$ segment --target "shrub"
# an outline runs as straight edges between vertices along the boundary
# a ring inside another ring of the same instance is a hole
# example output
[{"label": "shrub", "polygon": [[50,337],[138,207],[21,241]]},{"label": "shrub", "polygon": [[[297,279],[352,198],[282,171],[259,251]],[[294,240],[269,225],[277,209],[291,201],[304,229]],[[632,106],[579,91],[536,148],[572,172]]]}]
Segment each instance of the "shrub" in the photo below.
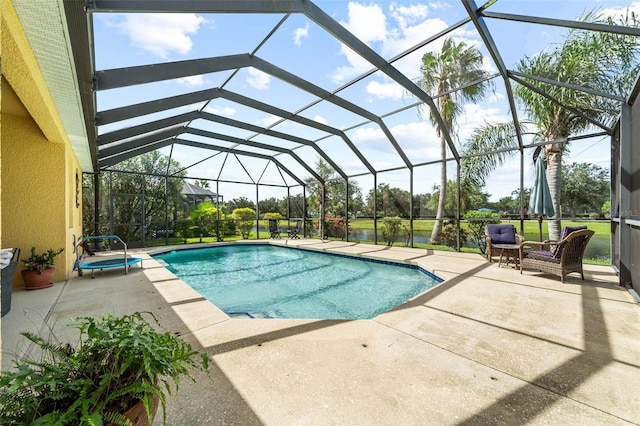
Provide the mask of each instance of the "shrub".
[{"label": "shrub", "polygon": [[[329,214],[325,214],[323,225],[324,225],[324,234],[323,238],[328,238],[332,237],[344,239],[347,234],[351,232],[351,227],[348,228],[345,234],[345,220],[343,216]],[[316,229],[320,228],[319,227],[319,221],[316,225]]]},{"label": "shrub", "polygon": [[256,216],[255,210],[248,207],[242,208],[237,208],[233,210],[232,215],[236,222],[237,226],[241,233],[243,239],[248,239]]},{"label": "shrub", "polygon": [[[457,248],[457,242],[456,238],[457,234],[457,220],[449,220],[444,223],[443,229],[439,236],[439,242],[443,244],[453,248]],[[461,227],[459,238],[459,244],[461,247],[465,244],[467,237],[467,231]]]},{"label": "shrub", "polygon": [[28,332],[21,333],[39,348],[31,352],[39,355],[14,361],[14,371],[3,371],[0,375],[0,425],[101,425],[109,422],[118,425],[132,424],[122,413],[139,401],[143,401],[148,418],[153,418],[154,398],[158,398],[163,410],[163,419],[165,424],[166,395],[172,395],[172,388],[178,389],[179,379],[184,376],[191,378],[192,369],[208,371],[209,356],[193,349],[189,344],[168,332],[156,331],[159,324],[153,313],[136,313],[122,317],[106,316],[99,318],[84,317],[78,318],[73,326],[80,332],[79,342],[75,344],[52,342]]},{"label": "shrub", "polygon": [[381,228],[383,238],[387,243],[388,246],[392,246],[397,239],[399,235],[401,227],[401,218],[396,216],[397,217],[386,217],[382,219]]},{"label": "shrub", "polygon": [[495,224],[500,223],[500,214],[496,213],[484,212],[477,211],[469,211],[464,215],[464,219],[468,220],[468,227],[472,242],[477,245],[482,254],[486,253],[486,244],[485,229],[487,224]]}]

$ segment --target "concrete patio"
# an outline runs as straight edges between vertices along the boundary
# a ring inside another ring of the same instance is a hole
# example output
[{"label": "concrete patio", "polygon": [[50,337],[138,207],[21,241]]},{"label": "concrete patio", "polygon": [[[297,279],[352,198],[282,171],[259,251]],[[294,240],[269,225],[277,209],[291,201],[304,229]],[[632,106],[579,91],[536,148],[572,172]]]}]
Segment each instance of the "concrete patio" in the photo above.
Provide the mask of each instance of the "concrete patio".
[{"label": "concrete patio", "polygon": [[[570,274],[563,285],[558,277],[498,266],[479,255],[306,239],[268,242],[363,256],[413,262],[445,279],[443,283],[391,311],[370,320],[315,320],[231,319],[147,255],[155,250],[145,249],[134,254],[145,257],[143,270],[136,266],[125,276],[120,268],[74,278],[47,289],[29,292],[14,289],[12,311],[2,319],[2,367],[9,368],[11,358],[27,349],[19,331],[53,329],[58,336],[74,332],[64,326],[70,318],[83,315],[126,314],[135,311],[153,311],[165,326],[210,355],[214,362],[209,377],[197,374],[195,384],[187,379],[168,403],[167,420],[168,425],[350,425],[503,424],[639,424],[640,414],[640,306],[626,290],[616,285],[616,274],[610,267],[586,265],[585,282],[576,274]],[[161,424],[161,413],[154,424]]]}]

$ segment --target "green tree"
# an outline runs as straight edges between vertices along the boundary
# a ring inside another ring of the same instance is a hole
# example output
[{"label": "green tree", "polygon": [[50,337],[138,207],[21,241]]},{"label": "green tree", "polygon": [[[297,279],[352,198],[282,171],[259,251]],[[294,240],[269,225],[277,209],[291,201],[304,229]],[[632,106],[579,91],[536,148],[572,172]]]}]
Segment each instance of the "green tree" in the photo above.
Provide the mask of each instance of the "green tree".
[{"label": "green tree", "polygon": [[[440,142],[441,160],[440,191],[436,214],[437,218],[431,236],[431,242],[436,241],[442,229],[442,219],[445,215],[445,207],[447,184],[446,158],[447,154],[446,149],[447,145],[445,134],[455,135],[455,125],[457,116],[462,111],[462,102],[476,102],[482,99],[490,84],[487,80],[482,80],[489,75],[484,68],[482,55],[475,46],[469,46],[463,42],[457,43],[449,36],[444,42],[440,54],[429,52],[423,56],[421,69],[422,77],[418,83],[425,91],[434,95],[441,95],[436,98],[437,108],[446,128],[442,129],[436,127]],[[433,124],[437,125],[435,118],[430,111],[430,119]],[[481,81],[480,83],[467,85],[475,81]],[[455,91],[451,91],[460,87],[464,88]]]},{"label": "green tree", "polygon": [[282,216],[286,216],[286,208],[283,210],[281,210],[281,205],[280,200],[274,197],[271,197],[266,199],[258,201],[258,209],[261,214],[268,212],[278,212]]},{"label": "green tree", "polygon": [[[568,89],[566,84],[624,97],[638,73],[637,55],[640,43],[636,37],[610,33],[579,30],[570,30],[563,42],[530,58],[523,58],[516,67],[518,72],[541,77],[564,84],[560,85],[533,80],[523,76],[522,80],[546,93],[557,102],[523,85],[516,85],[515,90],[516,98],[525,111],[530,121],[536,126],[538,139],[549,143],[543,146],[547,165],[547,175],[556,215],[548,221],[550,239],[559,239],[560,231],[562,174],[561,169],[563,155],[568,145],[567,138],[591,128],[596,123],[610,125],[617,119],[619,111],[619,101],[595,95],[586,90]],[[502,123],[497,125],[487,125],[477,130],[464,148],[467,153],[494,152],[497,148],[517,147],[514,123]],[[467,176],[483,181],[495,167],[517,151],[510,151],[486,156],[475,157],[466,161]],[[628,14],[616,19],[591,12],[584,17],[583,21],[638,27],[635,14]]]},{"label": "green tree", "polygon": [[605,201],[609,199],[609,192],[610,184],[609,171],[596,165],[588,163],[573,163],[562,167],[562,186],[561,197],[563,206],[574,218],[581,209],[583,213],[588,212],[600,212]]},{"label": "green tree", "polygon": [[214,236],[219,241],[221,241],[224,230],[222,229],[221,222],[225,217],[221,210],[220,212],[213,203],[209,201],[205,201],[198,204],[197,208],[192,211],[189,216],[189,220],[191,220],[194,227],[193,231],[193,235],[198,236]]},{"label": "green tree", "polygon": [[256,217],[256,211],[248,207],[243,208],[237,208],[233,210],[232,215],[236,222],[236,224],[240,231],[243,239],[248,239]]},{"label": "green tree", "polygon": [[[395,187],[391,187],[386,183],[379,183],[377,189],[377,209],[376,209],[378,217],[390,217],[397,216],[407,218],[409,217],[410,205],[410,195],[408,191]],[[373,216],[373,203],[374,201],[373,190],[370,190],[366,199],[367,213],[369,216]]]},{"label": "green tree", "polygon": [[256,205],[254,202],[245,197],[239,197],[226,202],[225,206],[228,210],[226,211],[233,211],[239,208],[249,208],[255,211]]},{"label": "green tree", "polygon": [[[328,163],[321,158],[318,158],[315,169],[319,176],[325,180],[324,203],[325,201],[325,214],[344,216],[347,212],[345,196],[347,187],[344,179],[335,172]],[[305,180],[308,190],[308,209],[319,214],[322,200],[322,188],[320,183],[315,179],[311,177]],[[353,181],[348,181],[349,197],[349,213],[353,215],[357,212],[357,208],[362,205],[362,192],[357,182]]]},{"label": "green tree", "polygon": [[431,211],[427,206],[431,198],[431,194],[415,194],[413,197],[413,217],[418,218],[435,214],[435,210]]},{"label": "green tree", "polygon": [[[143,228],[148,239],[152,233],[160,225],[164,230],[164,223],[167,218],[171,220],[177,217],[182,208],[184,177],[186,173],[180,163],[155,150],[124,161],[113,167],[113,171],[101,172],[99,176],[100,196],[100,222],[108,221],[109,217],[113,218],[114,228],[109,230],[105,225],[100,225],[99,233],[114,233],[125,241],[141,241]],[[92,234],[96,232],[92,222],[96,220],[94,217],[93,176],[83,179],[83,219],[85,232]],[[166,179],[166,192],[165,189],[165,174],[172,177]],[[108,201],[111,195],[112,202]]]},{"label": "green tree", "polygon": [[208,180],[204,179],[199,179],[201,180],[197,180],[193,183],[197,186],[201,188],[208,189],[210,188],[210,183]]},{"label": "green tree", "polygon": [[[466,211],[479,208],[488,205],[489,194],[483,192],[478,184],[471,182],[466,182],[467,185],[461,186],[460,203],[460,211],[462,216]],[[457,182],[450,179],[447,183],[447,188],[445,202],[445,208],[444,215],[448,217],[455,217],[457,202]],[[440,194],[439,188],[436,187],[427,205],[429,209],[435,210],[439,204]]]}]

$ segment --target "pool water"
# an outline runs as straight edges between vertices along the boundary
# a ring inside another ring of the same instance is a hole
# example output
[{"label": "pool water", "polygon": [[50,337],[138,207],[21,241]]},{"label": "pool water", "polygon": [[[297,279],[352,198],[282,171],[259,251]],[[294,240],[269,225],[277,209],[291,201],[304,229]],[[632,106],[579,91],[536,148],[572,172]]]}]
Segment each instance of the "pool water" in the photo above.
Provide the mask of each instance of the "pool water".
[{"label": "pool water", "polygon": [[229,245],[211,248],[179,250],[153,256],[165,263],[168,269],[218,307],[232,317],[263,318],[361,319],[374,317],[390,309],[440,283],[441,279],[413,266],[361,260],[347,256],[318,253],[307,250],[261,245]]}]

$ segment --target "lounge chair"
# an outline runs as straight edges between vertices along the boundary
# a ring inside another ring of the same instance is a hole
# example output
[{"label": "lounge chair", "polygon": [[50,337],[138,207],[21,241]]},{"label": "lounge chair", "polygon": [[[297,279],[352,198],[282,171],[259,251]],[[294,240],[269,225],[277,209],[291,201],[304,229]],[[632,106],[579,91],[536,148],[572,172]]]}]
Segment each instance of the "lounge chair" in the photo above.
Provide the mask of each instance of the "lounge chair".
[{"label": "lounge chair", "polygon": [[565,237],[558,241],[546,241],[542,242],[530,241],[525,241],[520,244],[520,271],[522,275],[523,269],[534,269],[543,272],[560,276],[563,283],[566,275],[572,272],[579,272],[583,281],[584,280],[583,267],[582,261],[585,249],[594,232],[590,230],[584,229],[574,230],[573,232],[569,229],[563,231],[561,235]]},{"label": "lounge chair", "polygon": [[485,227],[486,245],[486,252],[488,261],[491,262],[493,256],[502,256],[504,247],[495,247],[495,245],[518,245],[525,239],[517,233],[514,225],[510,224],[490,224]]},{"label": "lounge chair", "polygon": [[1,316],[5,315],[10,311],[11,305],[13,283],[13,279],[19,262],[20,254],[20,248],[14,248],[12,249],[4,249],[0,251],[0,266],[2,267],[0,279],[1,283]]},{"label": "lounge chair", "polygon": [[275,219],[269,219],[268,222],[270,235],[269,239],[279,239],[281,238],[280,231],[278,227],[278,221]]},{"label": "lounge chair", "polygon": [[288,238],[293,239],[298,239],[300,238],[298,234],[301,232],[302,222],[302,220],[297,220],[294,228],[288,230]]}]

